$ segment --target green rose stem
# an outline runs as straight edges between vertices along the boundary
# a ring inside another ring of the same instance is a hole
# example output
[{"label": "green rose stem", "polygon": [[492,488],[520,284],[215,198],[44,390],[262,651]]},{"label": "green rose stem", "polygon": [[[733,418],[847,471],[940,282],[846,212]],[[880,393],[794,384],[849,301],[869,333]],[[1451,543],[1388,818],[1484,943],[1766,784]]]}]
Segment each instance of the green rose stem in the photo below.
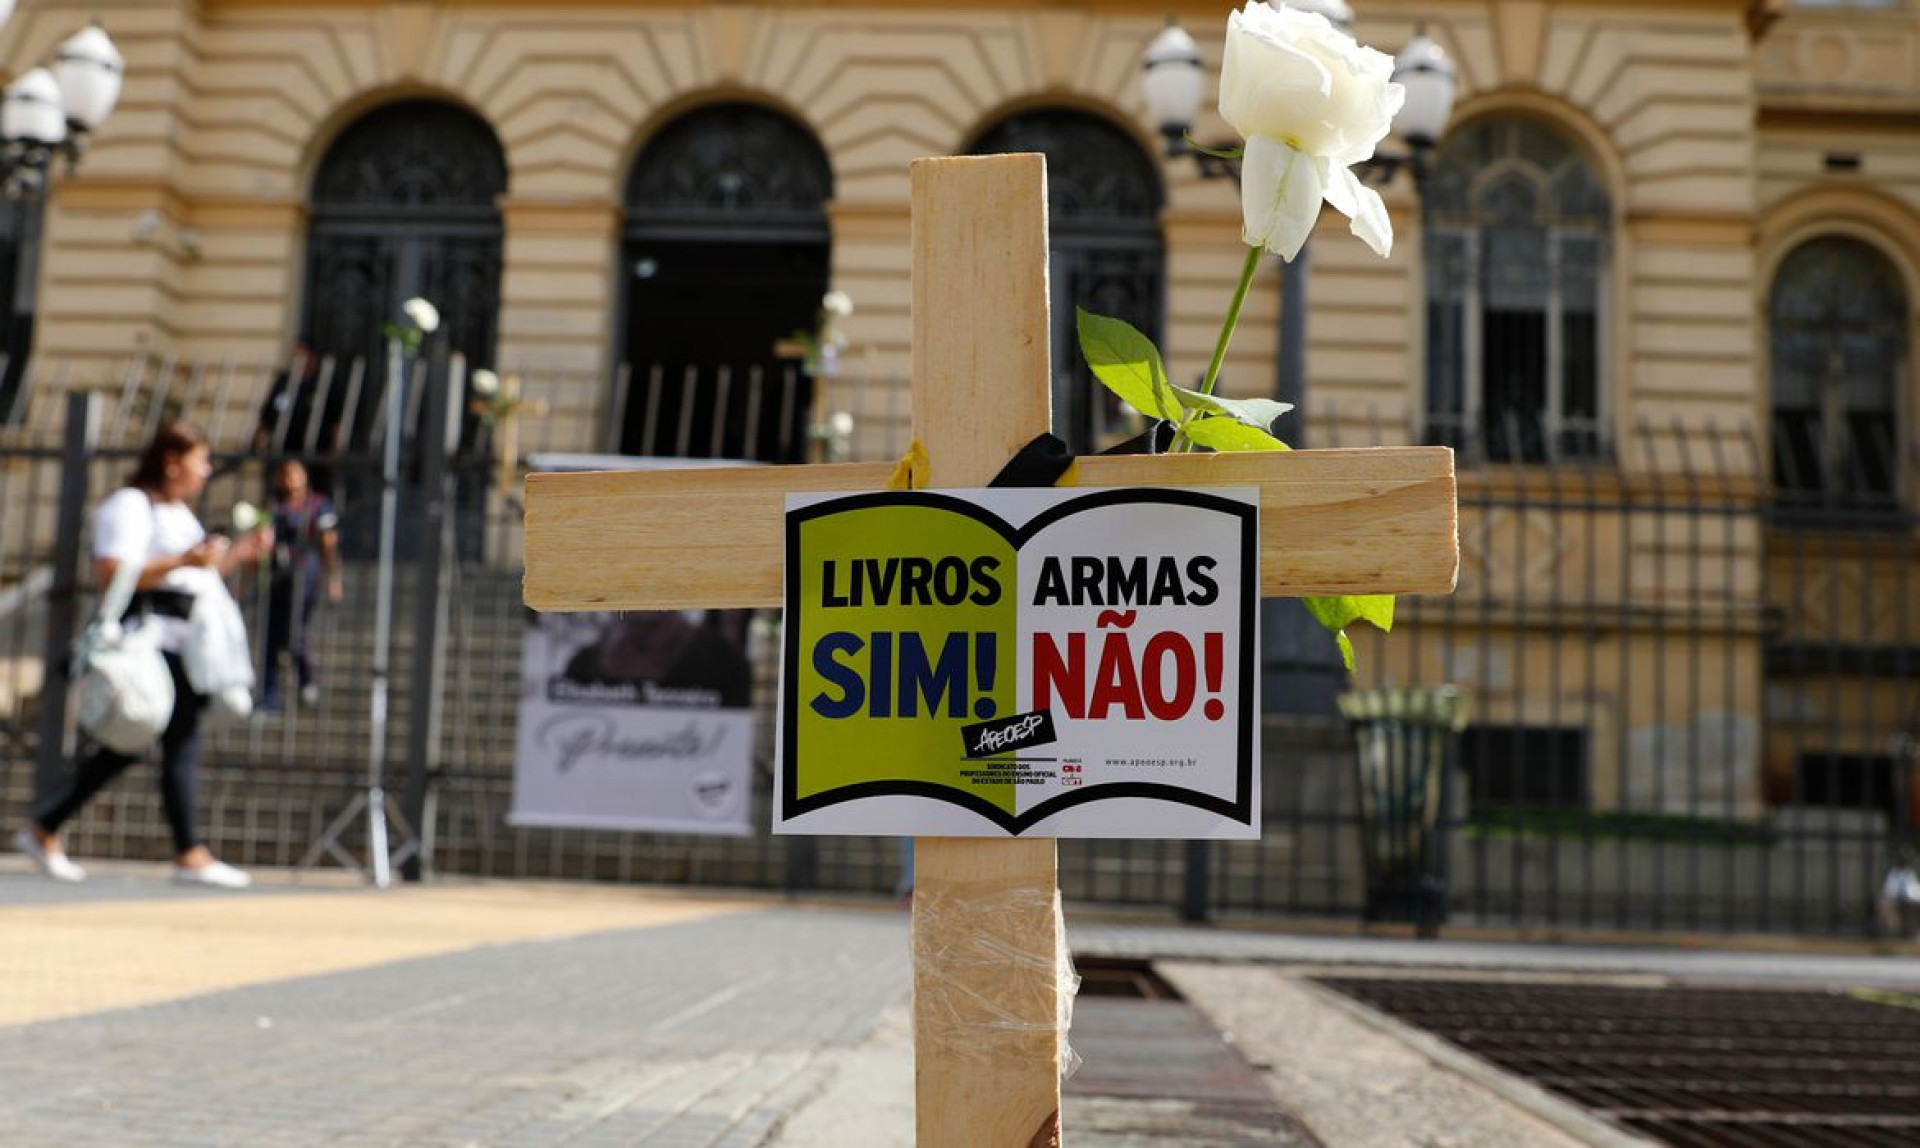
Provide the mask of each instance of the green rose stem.
[{"label": "green rose stem", "polygon": [[[1259,246],[1249,246],[1241,274],[1222,326],[1213,355],[1200,389],[1200,394],[1212,396],[1226,354],[1264,249]],[[1181,421],[1170,450],[1174,452],[1186,452],[1190,446],[1184,435],[1184,427],[1197,413],[1195,409],[1189,408],[1182,411]]]}]

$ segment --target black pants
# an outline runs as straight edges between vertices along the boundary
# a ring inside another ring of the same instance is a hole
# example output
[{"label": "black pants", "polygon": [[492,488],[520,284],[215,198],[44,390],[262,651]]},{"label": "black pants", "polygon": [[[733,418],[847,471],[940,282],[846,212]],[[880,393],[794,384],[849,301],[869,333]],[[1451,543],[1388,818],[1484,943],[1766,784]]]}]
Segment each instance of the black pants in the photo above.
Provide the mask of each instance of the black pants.
[{"label": "black pants", "polygon": [[[171,673],[175,690],[175,702],[171,718],[161,737],[160,792],[177,853],[184,853],[200,844],[195,823],[198,772],[202,748],[200,721],[207,698],[192,691],[179,656],[168,652],[163,657]],[[128,755],[97,746],[80,760],[62,789],[38,801],[33,814],[34,822],[49,833],[56,832],[100,790],[143,755]]]},{"label": "black pants", "polygon": [[309,637],[311,621],[319,596],[319,582],[316,576],[306,574],[294,579],[274,581],[270,590],[262,702],[269,707],[277,707],[281,701],[279,656],[284,650],[291,653],[298,683],[302,687],[317,682],[317,668],[311,652]]}]

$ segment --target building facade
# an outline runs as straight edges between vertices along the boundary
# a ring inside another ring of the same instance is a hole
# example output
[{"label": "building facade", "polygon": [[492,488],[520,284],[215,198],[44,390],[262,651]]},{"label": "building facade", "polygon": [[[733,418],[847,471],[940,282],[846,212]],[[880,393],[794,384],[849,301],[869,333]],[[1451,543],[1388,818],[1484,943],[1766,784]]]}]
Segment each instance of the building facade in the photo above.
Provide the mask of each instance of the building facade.
[{"label": "building facade", "polygon": [[[1483,754],[1553,758],[1550,804],[1739,818],[1804,797],[1820,769],[1877,755],[1906,717],[1904,658],[1920,605],[1904,574],[1914,497],[1915,335],[1920,269],[1920,11],[1911,0],[1785,6],[1748,0],[1372,1],[1356,6],[1358,38],[1392,52],[1425,28],[1458,64],[1461,96],[1422,198],[1403,174],[1386,192],[1398,242],[1380,261],[1329,214],[1311,245],[1308,440],[1314,446],[1433,441],[1461,450],[1463,581],[1455,600],[1408,603],[1401,632],[1369,659],[1380,680],[1465,682],[1489,733]],[[1129,429],[1074,373],[1071,306],[1123,315],[1160,338],[1176,377],[1202,371],[1241,262],[1235,189],[1165,155],[1140,93],[1140,54],[1171,11],[1217,69],[1227,6],[1189,3],[592,3],[138,0],[27,3],[7,28],[0,63],[18,72],[88,14],[97,14],[127,55],[127,91],[75,176],[56,182],[41,218],[1,232],[38,245],[8,327],[71,386],[117,386],[129,360],[279,362],[302,344],[317,354],[373,357],[403,298],[431,297],[468,362],[539,381],[544,439],[664,454],[647,426],[728,422],[692,453],[798,457],[810,414],[789,405],[727,406],[713,388],[792,374],[790,338],[831,288],[853,299],[841,371],[894,397],[862,400],[849,449],[870,456],[897,450],[909,353],[908,162],[923,155],[1041,149],[1050,163],[1058,408],[1083,446]],[[1240,395],[1274,390],[1279,274],[1269,265],[1256,281],[1222,385]],[[1809,561],[1796,523],[1840,514],[1863,525],[1814,557],[1828,583],[1788,575]],[[1529,800],[1525,781],[1475,788],[1494,804]],[[241,421],[259,404],[264,375],[230,392]],[[1852,653],[1816,667],[1800,653],[1838,641]],[[1210,111],[1193,134],[1226,134]]]}]

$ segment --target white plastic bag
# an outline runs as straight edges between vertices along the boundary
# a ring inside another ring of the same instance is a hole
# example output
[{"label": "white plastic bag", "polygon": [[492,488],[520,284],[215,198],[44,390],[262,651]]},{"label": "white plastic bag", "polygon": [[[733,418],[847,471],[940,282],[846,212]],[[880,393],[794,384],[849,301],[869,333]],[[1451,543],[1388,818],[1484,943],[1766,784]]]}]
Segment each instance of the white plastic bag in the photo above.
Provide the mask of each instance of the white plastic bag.
[{"label": "white plastic bag", "polygon": [[139,754],[153,744],[169,723],[175,699],[174,684],[151,627],[126,631],[119,622],[140,573],[138,564],[122,561],[118,566],[96,617],[81,638],[74,663],[77,677],[76,716],[81,729],[106,748],[125,754]]},{"label": "white plastic bag", "polygon": [[250,714],[255,674],[242,612],[218,574],[206,568],[182,568],[168,575],[167,585],[191,593],[193,602],[188,631],[181,653],[186,678],[196,692],[207,695],[212,714],[238,719]]}]

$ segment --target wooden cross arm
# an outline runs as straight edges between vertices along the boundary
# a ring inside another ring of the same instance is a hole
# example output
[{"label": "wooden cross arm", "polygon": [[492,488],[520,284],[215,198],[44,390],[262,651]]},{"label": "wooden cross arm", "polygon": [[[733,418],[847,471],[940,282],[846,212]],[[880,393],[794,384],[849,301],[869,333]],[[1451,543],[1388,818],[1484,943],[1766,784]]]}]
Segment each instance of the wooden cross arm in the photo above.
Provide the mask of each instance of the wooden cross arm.
[{"label": "wooden cross arm", "polygon": [[[891,463],[530,474],[527,481],[525,601],[536,610],[551,612],[780,606],[784,499],[789,491],[858,492],[883,489],[894,469]],[[1061,483],[1081,487],[1148,486],[1260,486],[1262,594],[1269,597],[1343,593],[1447,593],[1453,589],[1458,563],[1453,453],[1442,446],[1263,453],[1084,457]]]}]

